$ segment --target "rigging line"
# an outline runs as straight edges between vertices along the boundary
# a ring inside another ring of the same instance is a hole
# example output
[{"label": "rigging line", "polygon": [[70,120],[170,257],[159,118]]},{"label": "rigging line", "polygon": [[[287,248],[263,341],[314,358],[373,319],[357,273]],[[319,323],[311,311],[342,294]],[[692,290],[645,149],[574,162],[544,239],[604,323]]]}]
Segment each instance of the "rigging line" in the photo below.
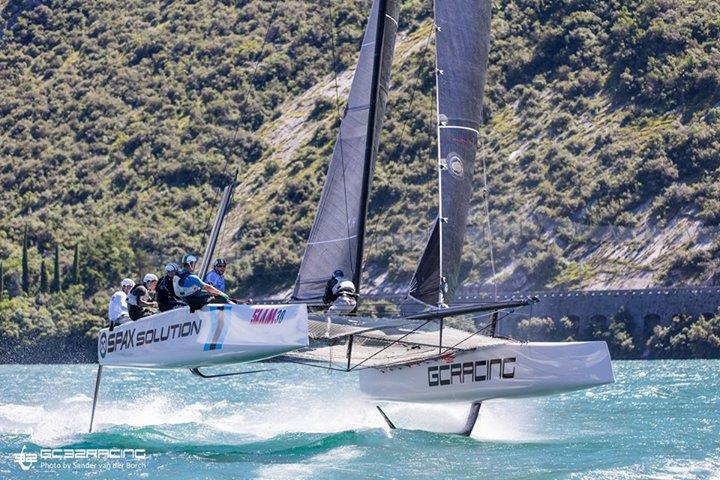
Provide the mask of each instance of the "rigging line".
[{"label": "rigging line", "polygon": [[483,192],[486,226],[485,233],[485,237],[488,244],[491,265],[492,277],[492,281],[494,292],[494,300],[497,301],[498,297],[498,291],[496,267],[495,265],[493,243],[493,236],[491,226],[489,203],[489,192],[487,184],[487,176],[485,155],[482,155],[483,188]]},{"label": "rigging line", "polygon": [[439,264],[439,270],[438,307],[442,307],[445,303],[444,293],[443,291],[445,286],[444,282],[443,259],[443,215],[442,190],[442,156],[440,110],[440,70],[438,62],[438,38],[439,26],[437,25],[436,10],[436,0],[433,0],[433,31],[435,35],[435,115],[437,126],[436,134],[437,146],[437,153],[438,211],[438,239],[439,246],[438,250]]},{"label": "rigging line", "polygon": [[[333,0],[328,1],[329,7],[328,12],[330,16],[331,34],[331,47],[333,63],[332,67],[334,78],[336,110],[339,121],[337,144],[339,148],[343,186],[346,187],[346,168],[344,156],[342,132],[342,117],[340,111],[339,87],[337,67],[337,58],[335,32],[335,11],[333,7]],[[345,206],[345,220],[348,254],[348,258],[353,259],[352,244],[352,238],[358,235],[351,235],[348,203],[347,188],[343,188],[343,194]],[[361,268],[361,266],[355,265],[351,273],[354,278],[355,268]]]},{"label": "rigging line", "polygon": [[411,331],[400,337],[394,340],[386,346],[376,352],[351,368],[347,371],[351,371],[368,361],[389,348],[393,345],[398,343],[408,336],[415,332],[429,323],[432,320],[427,320]]},{"label": "rigging line", "polygon": [[[279,0],[274,0],[270,16],[263,38],[260,48],[254,59],[254,65],[250,76],[250,80],[246,88],[242,98],[245,105],[247,104],[247,99],[256,77],[257,70],[260,63],[260,59],[267,43],[270,30],[274,21]],[[207,240],[207,235],[212,216],[212,210],[210,209],[204,232],[205,232],[202,242],[203,245]],[[238,119],[230,144],[231,145],[235,143],[240,126],[240,122]],[[228,167],[230,163],[230,155],[226,155],[224,171],[228,171]],[[217,204],[221,189],[216,192],[213,204]]]},{"label": "rigging line", "polygon": [[[457,346],[463,343],[468,340],[474,336],[486,331],[489,330],[492,325],[493,324],[489,324],[474,332],[465,338],[461,340],[452,346],[447,349],[456,349]],[[510,310],[501,317],[500,316],[497,320],[498,323],[502,319],[514,313],[514,309]],[[494,313],[490,313],[482,316],[490,316]]]},{"label": "rigging line", "polygon": [[339,89],[339,85],[337,71],[336,46],[335,30],[334,26],[335,16],[333,4],[333,0],[328,0],[330,21],[331,28],[330,31],[331,41],[332,61],[334,77],[335,103],[337,118],[341,120]]},{"label": "rigging line", "polygon": [[[415,71],[415,75],[414,80],[417,80],[425,69],[428,62],[428,57],[426,54],[422,59],[420,66]],[[392,209],[384,209],[384,210],[379,218],[374,219],[373,225],[384,224]],[[418,89],[411,89],[411,93],[407,109],[408,113],[412,113],[412,109]],[[409,122],[405,122],[401,131],[398,144],[404,147],[405,143],[405,136]],[[427,51],[431,40],[432,39],[433,29],[431,28],[426,40],[425,45],[422,49],[423,53]],[[374,240],[368,252],[368,256],[377,249],[378,242]],[[400,158],[407,148],[405,146],[401,151],[399,156]]]}]

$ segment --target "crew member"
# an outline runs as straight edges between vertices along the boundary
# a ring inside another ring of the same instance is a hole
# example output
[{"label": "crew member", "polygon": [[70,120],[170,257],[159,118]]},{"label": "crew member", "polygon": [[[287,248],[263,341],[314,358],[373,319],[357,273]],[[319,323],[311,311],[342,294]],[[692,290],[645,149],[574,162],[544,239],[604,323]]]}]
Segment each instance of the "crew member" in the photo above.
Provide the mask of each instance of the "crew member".
[{"label": "crew member", "polygon": [[120,325],[130,320],[128,312],[127,295],[135,285],[134,280],[126,278],[121,281],[121,289],[117,291],[112,295],[108,308],[108,318],[111,329],[115,325]]},{"label": "crew member", "polygon": [[225,282],[224,275],[227,265],[224,259],[218,258],[215,262],[212,270],[207,273],[205,277],[205,283],[209,284],[221,291],[224,292],[226,291],[225,286]]},{"label": "crew member", "polygon": [[177,273],[179,269],[178,264],[170,262],[165,267],[166,274],[159,280],[156,291],[156,295],[159,311],[163,312],[169,310],[186,305],[179,300],[175,294],[173,283],[173,278]]},{"label": "crew member", "polygon": [[326,305],[331,305],[327,313],[349,313],[356,309],[357,301],[357,294],[355,290],[355,286],[352,281],[345,278],[343,271],[339,269],[333,272],[333,275],[326,285],[323,301]]},{"label": "crew member", "polygon": [[182,260],[182,268],[173,278],[173,282],[175,294],[188,304],[191,312],[200,309],[205,305],[209,303],[228,303],[229,297],[223,292],[211,285],[202,281],[198,276],[193,274],[197,258],[187,253]]},{"label": "crew member", "polygon": [[151,273],[149,273],[144,276],[142,284],[135,285],[130,291],[127,297],[128,309],[129,315],[132,320],[135,320],[152,315],[158,306],[155,300],[155,291],[157,286],[158,280],[157,276]]}]

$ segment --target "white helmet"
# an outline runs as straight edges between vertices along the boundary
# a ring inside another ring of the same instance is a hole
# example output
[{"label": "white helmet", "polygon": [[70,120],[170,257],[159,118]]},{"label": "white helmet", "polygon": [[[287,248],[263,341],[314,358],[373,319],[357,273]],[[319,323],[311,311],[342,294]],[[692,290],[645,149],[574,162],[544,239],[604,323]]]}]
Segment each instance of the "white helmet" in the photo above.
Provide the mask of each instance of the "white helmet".
[{"label": "white helmet", "polygon": [[149,273],[144,276],[143,281],[145,283],[149,283],[154,281],[158,281],[158,277],[155,275],[151,273]]},{"label": "white helmet", "polygon": [[131,287],[131,288],[135,286],[135,282],[132,279],[128,278],[124,278],[121,283],[121,287]]},{"label": "white helmet", "polygon": [[177,269],[179,269],[177,264],[173,262],[172,262],[165,265],[165,271],[169,273],[170,272],[174,272],[179,270]]}]

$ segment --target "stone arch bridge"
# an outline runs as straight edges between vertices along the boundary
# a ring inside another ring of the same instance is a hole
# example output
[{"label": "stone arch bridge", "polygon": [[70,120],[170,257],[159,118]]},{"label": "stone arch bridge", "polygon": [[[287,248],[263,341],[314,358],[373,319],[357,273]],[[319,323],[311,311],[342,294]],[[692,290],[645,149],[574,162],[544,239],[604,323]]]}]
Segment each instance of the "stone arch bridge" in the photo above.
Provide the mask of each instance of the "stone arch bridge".
[{"label": "stone arch bridge", "polygon": [[[519,321],[532,317],[544,318],[548,317],[558,322],[564,317],[571,320],[580,336],[592,325],[602,324],[609,325],[614,315],[621,311],[625,312],[630,321],[629,329],[633,334],[647,335],[655,325],[668,325],[674,316],[684,314],[696,317],[701,315],[708,316],[714,315],[720,306],[720,287],[698,287],[696,288],[662,288],[617,290],[555,291],[525,292],[521,293],[499,293],[497,297],[499,301],[535,296],[541,301],[532,306],[518,309],[500,322],[498,334],[512,334]],[[496,297],[485,290],[474,289],[466,287],[457,293],[455,304],[464,304],[493,301]],[[368,298],[400,301],[402,297],[374,296]]]}]

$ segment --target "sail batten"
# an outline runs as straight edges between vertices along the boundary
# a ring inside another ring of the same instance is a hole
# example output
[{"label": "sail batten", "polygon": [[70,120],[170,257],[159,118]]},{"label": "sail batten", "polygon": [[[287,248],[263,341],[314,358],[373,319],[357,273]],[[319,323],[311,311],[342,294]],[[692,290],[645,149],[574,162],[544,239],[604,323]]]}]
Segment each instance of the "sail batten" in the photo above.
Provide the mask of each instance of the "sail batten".
[{"label": "sail batten", "polygon": [[378,148],[380,132],[386,105],[390,70],[394,48],[400,0],[374,0],[361,47],[360,54],[344,114],[321,196],[316,217],[311,230],[292,297],[298,300],[313,300],[323,297],[325,283],[337,268],[343,271],[346,277],[352,278],[359,292],[362,265],[365,228],[369,191]]},{"label": "sail batten", "polygon": [[485,83],[490,32],[491,0],[436,0],[434,4],[436,37],[436,84],[438,160],[438,215],[429,240],[410,285],[408,297],[425,305],[437,306],[451,303],[457,285],[471,194],[477,144],[481,120],[483,92]]}]

